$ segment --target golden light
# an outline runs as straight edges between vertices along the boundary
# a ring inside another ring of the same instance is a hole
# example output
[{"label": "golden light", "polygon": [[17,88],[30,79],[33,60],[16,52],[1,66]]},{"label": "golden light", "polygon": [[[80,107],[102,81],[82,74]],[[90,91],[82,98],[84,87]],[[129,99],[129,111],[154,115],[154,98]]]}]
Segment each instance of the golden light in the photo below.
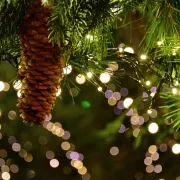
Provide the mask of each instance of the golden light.
[{"label": "golden light", "polygon": [[58,90],[56,94],[57,97],[60,96],[62,91],[61,88],[58,88]]},{"label": "golden light", "polygon": [[146,85],[149,86],[151,85],[151,82],[150,81],[146,81]]},{"label": "golden light", "polygon": [[87,168],[83,166],[82,168],[78,169],[78,173],[82,175],[86,174],[87,172]]},{"label": "golden light", "polygon": [[146,60],[147,58],[148,57],[144,54],[143,54],[139,57],[143,60]]},{"label": "golden light", "polygon": [[68,142],[64,142],[61,144],[61,148],[64,150],[69,150],[70,148],[70,143]]},{"label": "golden light", "polygon": [[9,180],[11,176],[10,176],[9,172],[3,172],[2,175],[1,175],[4,180]]},{"label": "golden light", "polygon": [[57,168],[59,165],[59,161],[56,159],[52,159],[50,162],[50,166],[54,168]]},{"label": "golden light", "polygon": [[172,147],[172,152],[175,154],[180,154],[180,144],[174,144]]},{"label": "golden light", "polygon": [[73,165],[75,165],[73,166],[77,169],[81,169],[83,167],[83,163],[81,161],[77,160],[76,160]]},{"label": "golden light", "polygon": [[159,46],[161,46],[163,43],[163,41],[158,41],[157,44]]},{"label": "golden light", "polygon": [[114,156],[116,156],[119,152],[119,151],[118,147],[112,147],[110,150],[110,154]]},{"label": "golden light", "polygon": [[172,88],[172,92],[173,94],[177,94],[177,88]]},{"label": "golden light", "polygon": [[5,85],[4,90],[4,91],[8,92],[6,91],[9,91],[10,87],[9,83],[5,82],[4,85]]},{"label": "golden light", "polygon": [[4,82],[0,81],[0,91],[3,91],[5,87],[5,86]]},{"label": "golden light", "polygon": [[64,69],[63,67],[63,74],[67,75],[71,73],[72,71],[72,66],[71,65],[67,65]]},{"label": "golden light", "polygon": [[121,53],[125,50],[121,47],[119,49],[120,54]]},{"label": "golden light", "polygon": [[149,153],[154,154],[156,151],[157,153],[157,147],[155,145],[151,145],[148,149]]},{"label": "golden light", "polygon": [[1,171],[4,172],[9,172],[10,169],[9,168],[7,165],[3,165],[1,168]]},{"label": "golden light", "polygon": [[22,83],[19,79],[17,82],[17,80],[13,82],[13,85],[14,89],[18,91],[19,90],[22,88]]},{"label": "golden light", "polygon": [[98,91],[102,91],[102,87],[98,87]]},{"label": "golden light", "polygon": [[79,84],[84,84],[86,81],[86,79],[84,75],[80,74],[76,77],[76,82]]},{"label": "golden light", "polygon": [[159,128],[159,127],[157,123],[151,123],[150,125],[149,123],[148,129],[150,133],[154,134],[158,132]]},{"label": "golden light", "polygon": [[21,91],[20,89],[17,93],[17,96],[20,98],[22,94],[21,95]]},{"label": "golden light", "polygon": [[94,38],[94,36],[89,34],[88,35],[87,33],[86,38],[92,41]]},{"label": "golden light", "polygon": [[32,162],[33,160],[33,156],[32,155],[28,153],[27,156],[24,157],[24,160],[27,162]]},{"label": "golden light", "polygon": [[129,53],[134,54],[134,49],[131,47],[126,47],[124,50],[124,51]]},{"label": "golden light", "polygon": [[91,79],[93,76],[94,75],[90,72],[86,72],[88,73],[86,74],[89,79]]},{"label": "golden light", "polygon": [[100,81],[103,83],[108,83],[110,80],[110,74],[106,72],[105,72],[101,74],[100,77]]},{"label": "golden light", "polygon": [[123,103],[124,107],[128,109],[131,105],[133,103],[133,99],[131,98],[126,98]]}]

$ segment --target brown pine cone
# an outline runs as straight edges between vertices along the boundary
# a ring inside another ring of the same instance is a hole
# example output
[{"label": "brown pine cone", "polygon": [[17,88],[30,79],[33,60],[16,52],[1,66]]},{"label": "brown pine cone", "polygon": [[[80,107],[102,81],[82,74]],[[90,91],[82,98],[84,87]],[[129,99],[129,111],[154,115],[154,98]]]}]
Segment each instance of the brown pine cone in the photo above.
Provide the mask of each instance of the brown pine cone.
[{"label": "brown pine cone", "polygon": [[24,23],[20,26],[19,35],[21,43],[22,54],[21,57],[21,67],[18,71],[19,78],[21,79],[22,83],[21,97],[18,100],[18,104],[16,105],[20,108],[21,116],[25,122],[32,122],[35,124],[39,125],[43,123],[45,119],[51,112],[55,104],[56,94],[59,88],[60,81],[62,78],[63,63],[63,59],[57,46],[53,46],[49,41],[48,36],[49,34],[47,24],[48,18],[50,15],[50,7],[46,8],[41,5],[41,0],[36,0],[27,8],[27,13],[24,17]]}]

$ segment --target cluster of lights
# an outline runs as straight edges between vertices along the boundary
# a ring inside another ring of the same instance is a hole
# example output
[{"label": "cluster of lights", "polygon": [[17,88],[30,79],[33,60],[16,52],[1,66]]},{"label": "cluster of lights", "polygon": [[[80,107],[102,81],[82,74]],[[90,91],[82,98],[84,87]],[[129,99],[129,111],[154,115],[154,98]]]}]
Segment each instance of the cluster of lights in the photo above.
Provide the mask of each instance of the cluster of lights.
[{"label": "cluster of lights", "polygon": [[[84,165],[82,161],[83,161],[84,157],[82,154],[75,151],[75,145],[67,141],[70,137],[70,133],[67,131],[66,131],[63,129],[61,124],[57,122],[55,123],[50,122],[48,121],[52,119],[52,115],[51,118],[49,118],[47,122],[46,120],[43,125],[47,130],[51,132],[55,135],[59,137],[60,137],[66,141],[64,141],[62,142],[61,147],[64,151],[67,151],[66,155],[69,160],[70,158],[71,162],[71,166],[75,168],[82,177],[82,178],[89,177],[90,180],[90,176],[88,172],[87,174],[87,169]],[[54,159],[55,155],[53,151],[47,151],[46,154],[47,159],[51,160],[50,161],[50,165],[52,168],[56,168],[59,166],[59,162],[58,159]],[[67,169],[65,170],[64,170],[67,174]],[[69,168],[68,171],[69,173]]]},{"label": "cluster of lights", "polygon": [[9,83],[1,81],[0,82],[0,92],[5,91],[5,92],[9,91],[10,87]]},{"label": "cluster of lights", "polygon": [[150,147],[149,145],[148,152],[146,152],[146,158],[144,159],[144,163],[146,166],[146,172],[149,173],[155,172],[156,173],[160,173],[162,170],[162,166],[159,164],[158,164],[154,166],[153,163],[154,162],[156,162],[159,158],[159,153],[157,151],[158,149],[156,145],[151,145]]}]

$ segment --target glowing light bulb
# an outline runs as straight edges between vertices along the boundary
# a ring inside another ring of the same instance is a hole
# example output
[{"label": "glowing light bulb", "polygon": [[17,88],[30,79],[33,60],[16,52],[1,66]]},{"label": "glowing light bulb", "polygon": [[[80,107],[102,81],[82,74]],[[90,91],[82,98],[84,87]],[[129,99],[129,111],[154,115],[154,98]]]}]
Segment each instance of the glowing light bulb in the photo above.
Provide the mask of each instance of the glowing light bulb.
[{"label": "glowing light bulb", "polygon": [[5,87],[5,86],[4,82],[0,81],[0,91],[3,91]]},{"label": "glowing light bulb", "polygon": [[173,94],[177,94],[177,88],[172,88],[172,92]]},{"label": "glowing light bulb", "polygon": [[19,79],[18,81],[14,81],[14,82],[13,86],[15,90],[20,90],[22,86],[22,83]]},{"label": "glowing light bulb", "polygon": [[147,56],[143,54],[139,57],[143,60],[146,60],[147,58]]},{"label": "glowing light bulb", "polygon": [[71,65],[67,65],[64,69],[63,67],[63,74],[67,74],[66,75],[71,73],[72,71],[72,66]]},{"label": "glowing light bulb", "polygon": [[59,88],[56,94],[56,96],[60,96],[62,91],[61,88]]},{"label": "glowing light bulb", "polygon": [[90,71],[89,73],[88,71],[87,76],[89,79],[93,77],[93,75]]},{"label": "glowing light bulb", "polygon": [[180,154],[180,144],[174,144],[172,148],[172,152],[175,154]]},{"label": "glowing light bulb", "polygon": [[22,94],[21,95],[21,91],[20,89],[17,93],[17,96],[20,98]]},{"label": "glowing light bulb", "polygon": [[127,108],[128,109],[133,102],[133,99],[131,98],[126,98],[123,103],[125,108]]},{"label": "glowing light bulb", "polygon": [[150,125],[149,123],[148,129],[150,133],[154,134],[158,132],[159,128],[159,127],[157,123],[151,123]]},{"label": "glowing light bulb", "polygon": [[161,46],[163,43],[163,41],[158,41],[157,44],[159,46]]},{"label": "glowing light bulb", "polygon": [[124,51],[129,53],[134,54],[134,51],[132,47],[126,47],[124,50]]},{"label": "glowing light bulb", "polygon": [[120,54],[121,53],[125,50],[121,47],[119,49]]},{"label": "glowing light bulb", "polygon": [[100,76],[100,78],[101,82],[106,83],[108,83],[110,80],[110,75],[109,74],[105,72],[106,73],[102,73]]},{"label": "glowing light bulb", "polygon": [[85,36],[87,37],[86,38],[92,41],[94,38],[95,37],[89,34]]},{"label": "glowing light bulb", "polygon": [[148,86],[152,83],[150,81],[146,81],[146,85]]},{"label": "glowing light bulb", "polygon": [[76,78],[76,82],[79,84],[84,84],[86,80],[85,76],[81,74],[79,74]]},{"label": "glowing light bulb", "polygon": [[98,87],[98,91],[102,91],[102,87]]}]

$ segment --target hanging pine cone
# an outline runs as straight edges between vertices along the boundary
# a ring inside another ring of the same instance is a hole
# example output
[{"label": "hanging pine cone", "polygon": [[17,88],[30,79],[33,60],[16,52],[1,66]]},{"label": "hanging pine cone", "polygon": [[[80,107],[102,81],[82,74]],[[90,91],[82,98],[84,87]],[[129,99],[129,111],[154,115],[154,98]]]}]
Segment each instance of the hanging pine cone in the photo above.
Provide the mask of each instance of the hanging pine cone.
[{"label": "hanging pine cone", "polygon": [[61,78],[62,80],[63,59],[60,54],[59,48],[57,46],[53,46],[49,41],[48,36],[49,34],[47,24],[48,18],[50,15],[50,7],[47,8],[41,5],[41,0],[36,0],[31,4],[30,4],[24,17],[24,23],[20,26],[19,37],[20,37],[22,53],[21,58],[21,67],[18,71],[19,78],[21,79],[22,83],[21,97],[18,100],[18,107],[20,107],[21,116],[25,122],[32,122],[38,125],[42,124],[46,117],[49,115],[55,104],[56,96],[59,86]]}]

